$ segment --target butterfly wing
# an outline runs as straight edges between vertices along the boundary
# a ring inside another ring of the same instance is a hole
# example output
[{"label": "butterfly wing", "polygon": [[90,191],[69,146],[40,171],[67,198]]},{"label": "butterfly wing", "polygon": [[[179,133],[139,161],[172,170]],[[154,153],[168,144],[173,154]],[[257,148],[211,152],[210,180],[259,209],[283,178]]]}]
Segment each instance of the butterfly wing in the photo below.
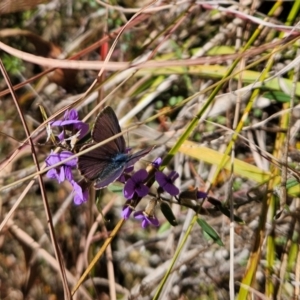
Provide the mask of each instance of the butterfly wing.
[{"label": "butterfly wing", "polygon": [[[126,146],[123,136],[121,136],[83,155],[79,156],[78,161],[78,167],[82,175],[87,179],[91,181],[97,180],[94,184],[95,188],[102,188],[114,181],[120,176],[125,167],[127,159],[127,155],[125,154]],[[86,149],[111,137],[116,134],[121,132],[118,120],[114,112],[111,107],[105,107],[99,114],[96,119],[92,132],[92,136],[93,142],[82,147],[81,150]]]},{"label": "butterfly wing", "polygon": [[122,174],[124,170],[124,164],[118,164],[116,165],[111,166],[113,167],[108,167],[105,172],[105,177],[104,175],[101,179],[101,176],[96,179],[94,183],[94,188],[97,189],[101,189],[107,186],[117,180]]},{"label": "butterfly wing", "polygon": [[[110,159],[105,151],[101,150],[102,146],[98,148],[78,157],[78,168],[83,176],[87,179],[91,181],[95,180],[106,168],[109,163],[110,163]],[[91,147],[95,143],[92,143],[85,145],[80,149],[81,151]]]},{"label": "butterfly wing", "polygon": [[[150,152],[153,147],[138,151],[138,152],[131,155],[126,154],[126,145],[123,135],[83,155],[79,156],[78,161],[78,167],[82,175],[87,179],[94,182],[94,186],[97,190],[105,187],[119,178],[125,168],[132,166],[141,158]],[[109,138],[121,132],[121,129],[117,118],[112,108],[108,106],[101,111],[97,117],[91,134],[92,136],[93,142],[82,147],[81,150],[86,149]]]},{"label": "butterfly wing", "polygon": [[154,147],[149,147],[149,148],[141,150],[131,155],[121,153],[117,155],[113,158],[112,159],[110,163],[106,165],[105,169],[103,170],[102,175],[98,176],[94,184],[94,188],[96,189],[100,189],[105,187],[111,183],[117,180],[122,174],[124,170],[125,169],[132,166],[140,159],[144,156],[148,154],[153,148]]},{"label": "butterfly wing", "polygon": [[[113,110],[110,106],[107,106],[99,113],[96,119],[94,126],[92,130],[92,137],[95,142],[99,143],[121,132],[121,129],[117,118]],[[126,149],[126,145],[124,137],[120,136],[112,141],[108,142],[105,146],[109,147],[111,151],[114,151],[114,153],[125,153]]]},{"label": "butterfly wing", "polygon": [[125,168],[131,167],[132,166],[139,160],[144,156],[148,154],[153,148],[154,147],[148,147],[148,148],[141,150],[133,154],[128,156]]}]

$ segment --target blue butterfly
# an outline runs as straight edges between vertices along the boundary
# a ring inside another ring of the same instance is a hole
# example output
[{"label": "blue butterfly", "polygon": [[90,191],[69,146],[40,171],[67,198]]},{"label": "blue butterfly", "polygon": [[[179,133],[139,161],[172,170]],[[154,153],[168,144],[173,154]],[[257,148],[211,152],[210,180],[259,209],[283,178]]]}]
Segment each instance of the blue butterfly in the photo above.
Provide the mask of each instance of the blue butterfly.
[{"label": "blue butterfly", "polygon": [[[79,156],[78,161],[78,168],[83,176],[90,181],[94,181],[94,189],[102,189],[118,179],[126,168],[133,166],[138,160],[150,152],[154,147],[150,147],[132,154],[128,154],[127,152],[125,140],[123,136],[120,136],[115,139],[83,155]],[[121,132],[121,129],[117,118],[112,108],[107,105],[98,115],[91,133],[92,139],[92,143],[83,146],[81,150],[86,149],[111,137]]]}]

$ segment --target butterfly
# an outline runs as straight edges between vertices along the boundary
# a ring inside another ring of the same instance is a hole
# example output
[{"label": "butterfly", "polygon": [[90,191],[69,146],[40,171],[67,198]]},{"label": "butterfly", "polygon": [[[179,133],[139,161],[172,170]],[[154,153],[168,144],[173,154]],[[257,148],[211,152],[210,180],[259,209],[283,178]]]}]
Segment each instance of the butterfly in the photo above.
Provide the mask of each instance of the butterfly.
[{"label": "butterfly", "polygon": [[[154,147],[150,147],[132,154],[128,154],[124,137],[120,136],[113,140],[83,155],[79,156],[78,161],[78,168],[83,176],[90,181],[94,181],[94,189],[102,189],[118,179],[126,168],[133,166],[138,160],[150,152]],[[83,146],[81,150],[86,149],[111,137],[121,132],[121,129],[116,115],[111,107],[107,105],[98,115],[91,133],[92,143]]]}]

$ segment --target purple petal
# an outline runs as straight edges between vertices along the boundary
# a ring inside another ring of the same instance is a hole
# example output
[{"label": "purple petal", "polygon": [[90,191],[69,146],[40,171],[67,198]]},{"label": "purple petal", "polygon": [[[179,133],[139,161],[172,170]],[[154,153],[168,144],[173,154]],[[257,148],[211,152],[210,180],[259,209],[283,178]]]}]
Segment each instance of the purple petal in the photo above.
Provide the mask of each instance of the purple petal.
[{"label": "purple petal", "polygon": [[50,122],[50,125],[53,126],[61,126],[68,125],[72,124],[79,119],[78,116],[78,112],[74,109],[69,110],[71,111],[67,110],[66,110],[64,115],[63,120],[58,120]]},{"label": "purple petal", "polygon": [[74,202],[76,205],[80,205],[88,200],[88,190],[87,190],[83,192],[83,196],[82,197],[78,194],[75,194],[74,197]]},{"label": "purple petal", "polygon": [[[47,166],[51,166],[60,162],[74,155],[73,154],[73,153],[69,151],[63,151],[59,153],[50,152],[52,153],[45,159]],[[76,157],[64,163],[64,165],[66,165],[72,167],[76,167],[77,165],[77,159]]]},{"label": "purple petal", "polygon": [[61,142],[65,139],[64,135],[64,131],[62,131],[58,136],[59,141]]},{"label": "purple petal", "polygon": [[173,183],[179,176],[179,174],[175,171],[173,171],[167,176],[163,173],[159,171],[156,171],[155,176],[156,181],[159,183],[160,187],[162,187],[164,191],[168,192],[170,195],[174,196],[179,194],[179,190]]},{"label": "purple petal", "polygon": [[142,170],[137,171],[126,183],[123,190],[124,195],[126,199],[131,199],[134,195],[134,193],[137,193],[139,197],[143,197],[148,194],[149,190],[149,188],[142,183],[147,179],[148,175],[147,171],[144,169],[140,169]]},{"label": "purple petal", "polygon": [[149,224],[148,220],[145,218],[144,218],[142,222],[142,228],[146,228]]},{"label": "purple petal", "polygon": [[145,228],[150,224],[154,225],[155,226],[159,226],[159,222],[155,216],[151,217],[146,216],[145,212],[143,211],[138,211],[134,213],[134,218],[138,220],[142,220],[142,227]]},{"label": "purple petal", "polygon": [[[66,159],[74,155],[73,154],[73,153],[69,151],[63,151],[60,153],[60,157],[61,161]],[[64,165],[66,165],[70,167],[76,167],[77,165],[77,161],[78,161],[77,157],[75,157],[70,160],[64,163]]]},{"label": "purple petal", "polygon": [[71,183],[73,187],[74,192],[80,196],[82,199],[83,197],[82,187],[74,180],[72,180]]},{"label": "purple petal", "polygon": [[87,201],[88,199],[89,194],[88,189],[85,189],[83,192],[82,188],[76,181],[72,180],[71,183],[73,187],[74,195],[74,203],[77,205],[79,205]]},{"label": "purple petal", "polygon": [[55,121],[50,122],[51,127],[56,127],[56,126],[60,127],[68,125],[73,124],[73,121],[57,120]]},{"label": "purple petal", "polygon": [[46,176],[51,179],[55,179],[59,182],[57,183],[61,183],[66,179],[71,182],[72,179],[73,181],[73,175],[70,167],[66,166],[61,166],[61,167],[49,170],[46,175]]},{"label": "purple petal", "polygon": [[148,217],[144,215],[144,218],[142,222],[142,228],[146,228],[149,224],[156,226],[159,226],[159,222],[156,217]]},{"label": "purple petal", "polygon": [[179,174],[175,171],[170,171],[172,172],[168,175],[168,179],[172,181],[173,183],[179,176]]},{"label": "purple petal", "polygon": [[89,125],[83,122],[80,122],[80,125],[79,123],[74,125],[74,128],[79,131],[80,131],[80,133],[78,137],[78,139],[80,139],[86,135],[88,133],[89,129]]},{"label": "purple petal", "polygon": [[131,199],[133,197],[135,190],[135,182],[130,178],[126,183],[123,190],[124,197],[127,199]]},{"label": "purple petal", "polygon": [[61,169],[60,170],[58,178],[58,182],[61,183],[65,180],[65,171],[63,166],[59,168]]},{"label": "purple petal", "polygon": [[152,164],[155,168],[159,168],[160,164],[161,166],[162,160],[160,157],[156,158],[152,163]]},{"label": "purple petal", "polygon": [[58,121],[54,121],[49,124],[53,127],[56,126],[64,127],[63,126],[73,125],[75,126],[79,124],[81,125],[82,124],[86,124],[81,121],[77,120],[56,120]]},{"label": "purple petal", "polygon": [[135,182],[137,183],[141,183],[145,181],[146,180],[148,176],[148,172],[144,169],[141,169],[138,171],[133,175],[131,179]]},{"label": "purple petal", "polygon": [[160,171],[156,171],[155,174],[155,178],[157,182],[158,182],[161,187],[163,187],[167,182],[167,177],[164,173]]},{"label": "purple petal", "polygon": [[197,191],[197,199],[205,199],[207,197],[207,193],[201,191]]},{"label": "purple petal", "polygon": [[175,196],[179,194],[179,190],[174,184],[170,183],[166,183],[163,187],[164,191],[165,191],[170,194],[170,195]]},{"label": "purple petal", "polygon": [[68,109],[65,113],[64,118],[66,120],[78,120],[79,118],[77,110],[73,109],[72,108],[69,112]]},{"label": "purple petal", "polygon": [[139,197],[143,197],[147,195],[149,191],[149,187],[146,186],[142,184],[141,184],[135,188],[135,192],[137,193]]},{"label": "purple petal", "polygon": [[73,180],[73,176],[71,168],[67,166],[65,166],[64,169],[65,179],[66,179],[70,182],[74,181]]},{"label": "purple petal", "polygon": [[157,218],[154,216],[153,217],[149,217],[147,218],[148,222],[155,226],[159,226],[159,222]]},{"label": "purple petal", "polygon": [[77,120],[58,120],[50,123],[51,127],[59,126],[60,127],[73,125],[73,127],[76,131],[80,131],[80,133],[78,137],[80,139],[84,136],[86,135],[89,130],[89,125],[81,121]]},{"label": "purple petal", "polygon": [[127,205],[123,208],[122,213],[122,218],[124,218],[126,220],[129,218],[133,210],[129,205]]},{"label": "purple petal", "polygon": [[48,167],[59,162],[59,161],[56,154],[51,150],[51,152],[49,156],[45,159],[45,162]]},{"label": "purple petal", "polygon": [[138,220],[143,219],[145,218],[144,213],[143,211],[138,211],[134,213],[134,218],[136,219],[140,219]]},{"label": "purple petal", "polygon": [[145,214],[144,219],[142,222],[142,227],[144,228],[148,226],[150,224],[155,226],[159,226],[159,222],[156,217],[147,217]]},{"label": "purple petal", "polygon": [[[67,110],[64,115],[63,120],[58,120],[50,122],[50,124],[52,127],[56,126],[60,126],[60,127],[73,125],[73,128],[80,132],[78,139],[80,139],[84,136],[86,135],[89,130],[89,125],[79,120],[78,113],[75,109],[73,109],[69,110],[71,111]],[[59,136],[60,141],[61,141],[65,138],[64,137],[62,132]]]},{"label": "purple petal", "polygon": [[46,174],[47,177],[51,179],[57,179],[58,181],[59,177],[56,169],[50,169]]}]

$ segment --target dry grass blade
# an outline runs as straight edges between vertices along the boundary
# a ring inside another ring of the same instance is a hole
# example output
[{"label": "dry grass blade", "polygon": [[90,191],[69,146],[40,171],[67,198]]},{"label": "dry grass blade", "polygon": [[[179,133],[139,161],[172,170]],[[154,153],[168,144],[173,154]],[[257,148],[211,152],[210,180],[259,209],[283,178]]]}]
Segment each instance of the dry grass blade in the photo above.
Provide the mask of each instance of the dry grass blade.
[{"label": "dry grass blade", "polygon": [[[48,202],[47,197],[45,192],[43,180],[41,175],[39,175],[38,178],[41,191],[43,198],[46,213],[47,217],[47,221],[49,226],[49,230],[55,253],[57,259],[59,263],[60,268],[59,268],[62,281],[64,289],[65,296],[67,299],[71,299],[71,295],[68,286],[66,278],[63,260],[58,247],[52,222],[52,219]],[[13,89],[7,73],[3,64],[0,59],[0,65],[1,71],[11,92],[11,94],[15,104],[24,128],[24,130],[29,141],[31,147],[32,155],[37,171],[40,171],[39,163],[38,161],[36,152],[31,138],[30,137],[30,133],[26,122]]]},{"label": "dry grass blade", "polygon": [[[112,4],[101,0],[69,1],[56,0],[37,7],[38,1],[22,1],[17,4],[6,0],[0,4],[1,23],[0,38],[1,57],[8,75],[0,79],[0,164],[1,168],[0,263],[1,297],[9,299],[159,299],[245,299],[250,296],[265,299],[291,299],[299,297],[299,238],[299,150],[300,140],[299,129],[300,85],[297,72],[299,61],[299,27],[297,22],[300,9],[298,1],[248,1],[239,2],[178,0],[168,3],[157,1],[125,1]],[[152,146],[156,147],[134,165],[135,169],[106,188],[93,190],[94,179],[115,179],[124,165],[124,160],[112,165],[113,158],[124,155],[126,164]],[[105,118],[105,126],[94,126],[96,113],[106,105],[112,108],[119,120],[122,133]],[[76,167],[80,155],[92,158],[87,171],[98,170],[85,182]],[[95,142],[94,127],[105,136],[111,126],[113,133],[99,143]],[[49,162],[50,152],[67,158],[53,164]],[[90,197],[88,201],[78,206],[79,189],[84,197]],[[78,124],[83,121],[88,134],[81,139],[82,128]],[[74,108],[78,111],[77,120],[70,119]],[[157,160],[158,156],[164,160],[159,171]],[[122,136],[130,153],[125,153]],[[39,106],[45,108],[42,119]],[[36,8],[30,11],[26,5]]]},{"label": "dry grass blade", "polygon": [[22,0],[17,2],[12,0],[3,0],[0,5],[0,15],[4,14],[15,13],[13,12],[23,11],[34,8],[38,5],[44,3],[49,2],[49,0]]}]

